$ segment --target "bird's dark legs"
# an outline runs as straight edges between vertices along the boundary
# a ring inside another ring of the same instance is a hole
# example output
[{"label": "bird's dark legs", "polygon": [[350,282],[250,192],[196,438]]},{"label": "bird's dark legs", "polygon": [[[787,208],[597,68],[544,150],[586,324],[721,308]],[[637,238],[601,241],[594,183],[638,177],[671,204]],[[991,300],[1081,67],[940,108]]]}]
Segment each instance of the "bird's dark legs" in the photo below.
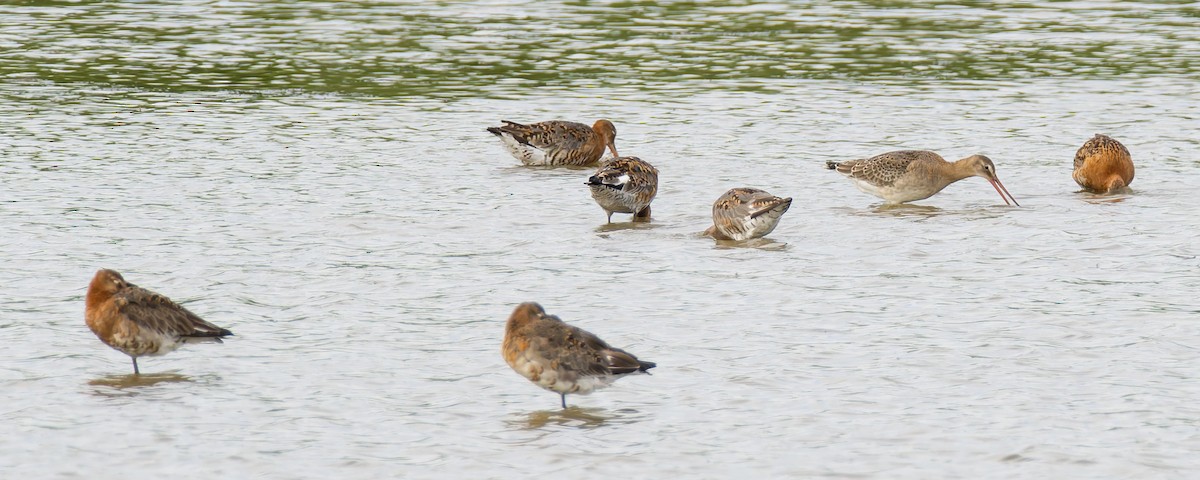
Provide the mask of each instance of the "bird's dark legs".
[{"label": "bird's dark legs", "polygon": [[132,359],[135,372],[134,371],[135,375],[139,375],[140,374],[138,366],[136,359],[136,357],[131,357]]},{"label": "bird's dark legs", "polygon": [[562,408],[565,409],[567,408],[567,405],[565,401],[565,394],[560,394],[562,403]]}]

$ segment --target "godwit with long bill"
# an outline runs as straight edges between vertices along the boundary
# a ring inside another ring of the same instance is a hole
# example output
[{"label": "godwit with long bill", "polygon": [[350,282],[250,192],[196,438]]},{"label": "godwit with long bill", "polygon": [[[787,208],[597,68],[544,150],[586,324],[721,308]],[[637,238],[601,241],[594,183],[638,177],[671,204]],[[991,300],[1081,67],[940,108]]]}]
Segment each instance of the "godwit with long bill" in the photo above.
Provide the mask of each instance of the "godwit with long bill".
[{"label": "godwit with long bill", "polygon": [[602,119],[597,121],[590,127],[581,123],[557,120],[535,123],[526,125],[504,120],[504,125],[497,127],[488,127],[487,131],[499,137],[510,154],[526,165],[537,166],[591,166],[599,160],[607,147],[615,158],[619,156],[615,147],[616,127],[608,120]]},{"label": "godwit with long bill", "polygon": [[922,150],[904,150],[889,152],[868,158],[841,162],[830,161],[826,163],[828,169],[835,170],[849,177],[860,190],[883,199],[890,204],[898,204],[925,199],[937,193],[950,184],[969,177],[976,176],[986,179],[996,190],[1008,205],[1020,206],[997,177],[995,165],[988,157],[977,154],[952,162],[947,161],[935,152]]}]

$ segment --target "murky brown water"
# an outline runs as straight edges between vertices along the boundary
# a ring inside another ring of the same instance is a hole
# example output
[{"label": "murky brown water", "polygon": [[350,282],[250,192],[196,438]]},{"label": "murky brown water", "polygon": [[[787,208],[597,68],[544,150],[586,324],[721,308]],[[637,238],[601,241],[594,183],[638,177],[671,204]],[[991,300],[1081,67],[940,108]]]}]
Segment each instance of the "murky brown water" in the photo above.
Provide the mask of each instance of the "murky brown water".
[{"label": "murky brown water", "polygon": [[[1190,478],[1200,467],[1200,389],[1195,378],[1200,256],[1197,59],[1194,5],[1123,2],[916,8],[902,2],[835,2],[809,6],[555,3],[532,15],[529,4],[189,3],[182,5],[27,2],[0,15],[0,182],[1,267],[0,469],[6,478],[347,478],[678,477],[1023,478]],[[617,123],[619,151],[654,162],[663,178],[651,225],[608,224],[582,184],[589,171],[520,168],[483,129],[499,120],[601,119]],[[654,375],[626,379],[560,412],[557,398],[510,372],[498,352],[506,316],[527,299],[659,365]],[[199,345],[140,362],[146,375],[132,380],[128,358],[100,344],[83,324],[83,290],[99,267],[119,269],[132,282],[161,291],[238,335],[223,345]],[[968,179],[913,207],[885,208],[822,164],[901,148],[929,148],[954,158],[984,152],[1023,208],[1007,208],[983,179]],[[733,248],[702,238],[713,198],[741,184],[797,199],[769,239]],[[1097,131],[1122,139],[1139,165],[1131,193],[1108,198],[1079,193],[1068,172],[1075,149]],[[525,41],[518,47],[497,46],[489,31]],[[580,72],[559,67],[570,55],[582,55]],[[608,52],[585,51],[597,38],[609,43]],[[1016,48],[1037,43],[1036,56]]]}]

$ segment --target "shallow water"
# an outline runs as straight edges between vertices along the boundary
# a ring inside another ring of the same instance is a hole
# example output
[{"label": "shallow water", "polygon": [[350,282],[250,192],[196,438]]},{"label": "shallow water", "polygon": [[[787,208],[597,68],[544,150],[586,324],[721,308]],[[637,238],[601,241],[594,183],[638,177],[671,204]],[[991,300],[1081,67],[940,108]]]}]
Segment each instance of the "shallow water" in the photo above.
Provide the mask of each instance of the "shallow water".
[{"label": "shallow water", "polygon": [[[1197,9],[1189,4],[1110,2],[915,7],[903,2],[824,2],[806,6],[728,3],[375,4],[190,2],[179,6],[27,1],[0,14],[0,248],[1,340],[8,348],[0,369],[0,471],[14,478],[123,478],[128,473],[204,478],[599,477],[1069,478],[1188,478],[1200,467],[1200,388],[1194,380],[1200,256],[1197,60]],[[658,166],[662,181],[651,224],[608,224],[582,184],[589,170],[521,168],[483,129],[501,120],[601,119],[617,123],[619,149]],[[558,410],[558,398],[512,373],[498,353],[505,318],[526,299],[660,366]],[[111,267],[238,334],[223,345],[199,345],[139,362],[146,375],[131,379],[128,358],[100,344],[82,322],[83,294],[93,272]],[[950,158],[986,153],[1022,207],[1007,207],[983,179],[967,179],[916,205],[886,208],[822,164],[902,148],[931,148]],[[776,230],[765,240],[733,245],[702,237],[713,199],[732,186],[753,186],[797,199]],[[1097,131],[1123,140],[1139,167],[1131,191],[1111,197],[1080,193],[1068,174],[1075,149]]]}]

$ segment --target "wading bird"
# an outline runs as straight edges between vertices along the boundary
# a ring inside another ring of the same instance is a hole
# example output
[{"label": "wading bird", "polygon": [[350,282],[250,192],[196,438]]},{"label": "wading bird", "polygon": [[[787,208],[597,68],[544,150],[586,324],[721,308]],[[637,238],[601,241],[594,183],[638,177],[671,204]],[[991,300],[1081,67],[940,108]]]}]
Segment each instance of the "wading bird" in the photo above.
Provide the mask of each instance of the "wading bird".
[{"label": "wading bird", "polygon": [[117,272],[103,268],[97,272],[90,283],[86,298],[85,319],[88,326],[103,343],[130,356],[133,362],[134,374],[140,374],[137,358],[141,356],[156,356],[168,353],[185,344],[209,342],[222,343],[221,337],[233,335],[229,330],[211,324],[164,296],[129,283]]},{"label": "wading bird", "polygon": [[633,214],[633,221],[650,220],[650,204],[656,195],[658,186],[658,171],[648,163],[636,157],[615,157],[604,163],[587,181],[594,199],[605,211],[610,224],[613,212]]},{"label": "wading bird", "polygon": [[1113,138],[1097,133],[1093,138],[1089,139],[1077,152],[1074,159],[1073,179],[1082,187],[1088,190],[1096,192],[1111,192],[1128,186],[1134,178],[1134,167],[1130,153],[1125,146]]},{"label": "wading bird", "polygon": [[994,163],[988,157],[976,154],[950,163],[932,151],[914,150],[889,152],[865,159],[825,163],[828,169],[835,170],[849,177],[860,190],[883,199],[890,204],[898,204],[925,199],[937,193],[950,184],[972,176],[978,176],[988,180],[1007,204],[1020,206],[998,179]]},{"label": "wading bird", "polygon": [[609,385],[617,379],[626,375],[646,372],[657,365],[652,362],[642,361],[633,355],[617,348],[612,347],[596,336],[579,328],[566,324],[556,316],[547,314],[537,302],[526,302],[517,306],[507,321],[502,351],[505,360],[515,371],[540,387],[560,394],[562,407],[567,408],[565,398],[567,394],[585,395]]},{"label": "wading bird", "polygon": [[759,189],[742,187],[729,190],[714,202],[712,213],[714,225],[708,228],[704,233],[718,240],[730,240],[739,241],[762,237],[774,230],[783,214],[789,209],[792,202],[791,198],[781,198]]},{"label": "wading bird", "polygon": [[597,121],[590,127],[581,123],[557,120],[526,125],[503,120],[504,125],[497,127],[488,127],[487,131],[499,137],[510,154],[526,165],[537,166],[591,166],[602,156],[606,147],[611,151],[614,158],[618,156],[615,145],[616,131],[615,127],[610,121],[602,119]]}]

